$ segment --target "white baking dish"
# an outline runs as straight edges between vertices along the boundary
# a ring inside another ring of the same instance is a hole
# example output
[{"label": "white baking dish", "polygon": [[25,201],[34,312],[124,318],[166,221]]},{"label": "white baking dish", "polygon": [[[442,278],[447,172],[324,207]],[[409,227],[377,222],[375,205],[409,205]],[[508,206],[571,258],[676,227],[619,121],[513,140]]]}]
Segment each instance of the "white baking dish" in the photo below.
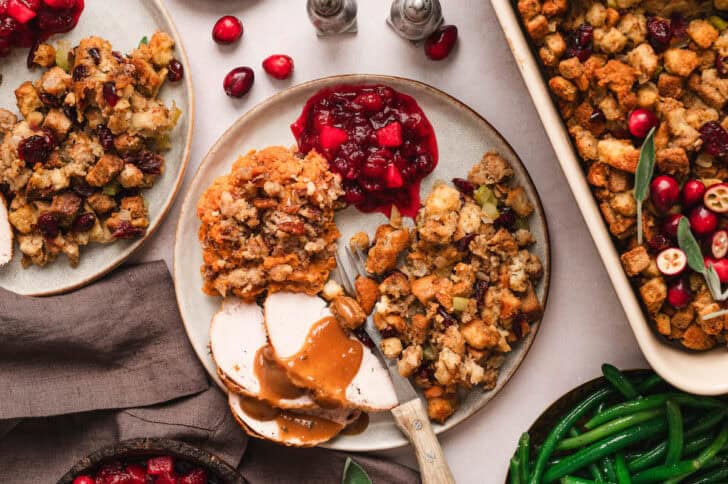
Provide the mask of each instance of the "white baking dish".
[{"label": "white baking dish", "polygon": [[[559,161],[619,298],[641,349],[651,366],[666,380],[682,390],[698,394],[713,395],[728,393],[728,349],[721,347],[708,352],[691,352],[672,346],[653,331],[645,317],[634,291],[622,267],[619,257],[585,177],[583,170],[565,127],[552,100],[536,59],[520,23],[515,1],[503,0],[491,0],[506,37]],[[588,324],[588,294],[580,294],[576,291],[574,296],[583,298],[585,302],[585,320]]]}]

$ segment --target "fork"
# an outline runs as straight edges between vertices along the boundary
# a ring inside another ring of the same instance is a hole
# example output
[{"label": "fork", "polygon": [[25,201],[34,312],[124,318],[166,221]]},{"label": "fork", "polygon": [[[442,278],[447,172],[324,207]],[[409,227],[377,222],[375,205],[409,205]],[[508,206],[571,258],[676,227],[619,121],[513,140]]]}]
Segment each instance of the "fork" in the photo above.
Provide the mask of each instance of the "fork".
[{"label": "fork", "polygon": [[[375,344],[376,353],[388,369],[399,403],[399,405],[391,410],[397,426],[414,447],[420,470],[421,477],[423,484],[454,484],[455,482],[437,437],[433,430],[428,416],[420,398],[414,389],[409,379],[402,377],[399,373],[395,359],[390,360],[383,355],[381,347],[381,336],[374,325],[372,315],[367,318],[364,328],[367,334]],[[365,267],[365,256],[358,249],[355,255],[347,244],[345,251],[350,264],[359,276],[369,277]],[[336,257],[337,266],[341,281],[348,295],[355,295],[354,284],[355,278],[346,269],[337,252]]]}]

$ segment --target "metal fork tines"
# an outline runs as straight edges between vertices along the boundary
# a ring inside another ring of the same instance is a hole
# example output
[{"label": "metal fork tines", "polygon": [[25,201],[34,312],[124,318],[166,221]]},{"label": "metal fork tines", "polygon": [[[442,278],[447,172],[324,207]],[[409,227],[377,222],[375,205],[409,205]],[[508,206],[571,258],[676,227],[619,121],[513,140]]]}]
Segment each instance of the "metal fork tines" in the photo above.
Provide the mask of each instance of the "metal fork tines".
[{"label": "metal fork tines", "polygon": [[[373,317],[369,315],[364,326],[364,330],[373,342],[375,347],[375,351],[378,356],[388,368],[393,385],[398,398],[401,403],[418,398],[418,394],[408,379],[401,376],[398,371],[396,359],[390,359],[384,356],[382,352],[381,345],[382,338],[379,332],[374,325]],[[365,256],[359,249],[355,254],[348,245],[344,247],[348,264],[345,264],[337,252],[336,257],[337,266],[340,282],[348,294],[352,297],[356,295],[355,290],[355,283],[356,275],[365,277],[369,277],[366,267]],[[352,267],[355,275],[353,277],[351,271]],[[345,268],[348,265],[350,269]]]}]

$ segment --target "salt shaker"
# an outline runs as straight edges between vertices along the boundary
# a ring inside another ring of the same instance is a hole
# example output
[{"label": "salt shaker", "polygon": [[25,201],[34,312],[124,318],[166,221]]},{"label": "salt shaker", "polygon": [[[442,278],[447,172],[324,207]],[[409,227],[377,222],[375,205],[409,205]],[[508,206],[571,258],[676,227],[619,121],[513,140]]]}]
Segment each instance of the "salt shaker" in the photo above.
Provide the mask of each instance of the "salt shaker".
[{"label": "salt shaker", "polygon": [[443,17],[441,7],[439,0],[394,0],[391,6],[390,13],[387,23],[402,37],[411,41],[419,41],[426,38],[441,26],[443,22]]},{"label": "salt shaker", "polygon": [[309,17],[319,36],[332,35],[344,33],[357,32],[357,24],[356,20],[357,10],[356,0],[307,0],[307,10]]}]

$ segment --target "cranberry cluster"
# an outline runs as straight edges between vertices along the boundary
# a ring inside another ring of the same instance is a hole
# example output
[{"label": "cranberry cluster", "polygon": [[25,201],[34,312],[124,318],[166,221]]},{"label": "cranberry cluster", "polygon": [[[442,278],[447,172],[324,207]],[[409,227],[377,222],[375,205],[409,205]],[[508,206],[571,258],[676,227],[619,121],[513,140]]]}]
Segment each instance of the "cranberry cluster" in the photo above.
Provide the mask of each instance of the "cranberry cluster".
[{"label": "cranberry cluster", "polygon": [[8,56],[14,47],[28,48],[38,44],[53,34],[67,32],[75,27],[84,8],[84,0],[0,0],[0,57]]},{"label": "cranberry cluster", "polygon": [[146,460],[123,463],[117,461],[101,466],[94,475],[83,475],[75,478],[72,484],[212,484],[212,480],[208,475],[207,471],[183,461],[176,461],[172,456],[157,456]]}]

